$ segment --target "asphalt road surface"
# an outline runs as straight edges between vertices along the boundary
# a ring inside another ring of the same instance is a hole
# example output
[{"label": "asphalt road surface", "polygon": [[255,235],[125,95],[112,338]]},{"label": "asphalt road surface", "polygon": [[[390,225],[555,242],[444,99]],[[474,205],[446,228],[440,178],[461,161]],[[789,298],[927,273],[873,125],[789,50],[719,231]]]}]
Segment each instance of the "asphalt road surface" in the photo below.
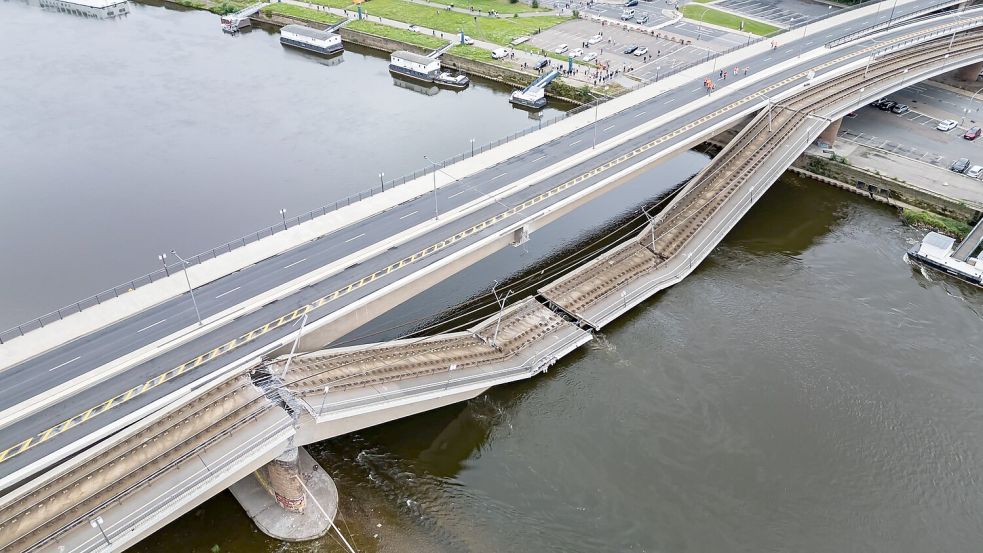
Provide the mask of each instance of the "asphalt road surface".
[{"label": "asphalt road surface", "polygon": [[[387,266],[556,187],[639,146],[679,128],[683,123],[713,112],[752,91],[743,92],[733,87],[740,79],[724,81],[709,104],[652,131],[461,219],[447,222],[438,229],[224,325],[193,341],[163,352],[159,356],[0,431],[0,449],[11,447],[154,377]],[[5,408],[32,397],[169,334],[194,325],[196,318],[187,294],[150,309],[1,372],[0,408]],[[359,223],[196,289],[202,315],[206,317],[433,217],[434,197],[427,195]],[[591,149],[595,131],[599,141],[634,128],[643,122],[705,96],[701,82],[692,82],[657,97],[438,190],[437,201],[442,211],[462,204],[577,153]],[[293,331],[290,324],[264,334],[232,353],[205,363],[48,440],[0,464],[0,478],[165,395],[238,358],[246,358]],[[486,227],[388,275],[371,282],[310,313],[313,321],[496,231],[519,218],[512,217]],[[554,203],[629,165],[624,163],[559,191],[522,213],[521,217]],[[794,58],[810,45],[792,43],[776,51],[769,51],[747,60],[753,66],[773,65]],[[814,40],[820,43],[873,24],[873,15],[823,33]],[[784,71],[753,88],[763,87],[844,53],[835,51],[820,59]],[[635,164],[688,136],[684,132],[632,159]],[[912,11],[934,2],[923,0],[905,8]],[[851,49],[864,48],[866,40],[853,43]],[[475,283],[478,288],[491,283]]]}]

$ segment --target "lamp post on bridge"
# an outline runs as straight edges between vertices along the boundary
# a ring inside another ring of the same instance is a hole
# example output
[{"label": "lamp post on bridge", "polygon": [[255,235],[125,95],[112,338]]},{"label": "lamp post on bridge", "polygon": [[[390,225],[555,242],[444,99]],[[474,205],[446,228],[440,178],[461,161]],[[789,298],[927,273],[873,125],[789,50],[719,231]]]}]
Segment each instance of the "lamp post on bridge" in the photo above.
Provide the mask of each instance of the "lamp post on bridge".
[{"label": "lamp post on bridge", "polygon": [[166,253],[161,253],[163,254],[159,254],[158,258],[159,260],[162,264],[165,271],[165,276],[169,276],[169,273],[166,261],[167,256]]},{"label": "lamp post on bridge", "polygon": [[279,213],[281,217],[284,229],[285,231],[287,228],[287,226],[285,217],[286,213],[286,209],[282,207],[279,211]]},{"label": "lamp post on bridge", "polygon": [[189,263],[172,249],[170,253],[176,257],[182,263],[184,272],[195,311],[199,326],[204,326],[200,314],[200,313],[188,273],[187,267]]},{"label": "lamp post on bridge", "polygon": [[101,516],[95,517],[97,518],[89,520],[91,528],[98,528],[100,532],[106,541],[107,545],[111,545],[111,542],[103,528],[102,525],[104,521]]},{"label": "lamp post on bridge", "polygon": [[439,220],[439,211],[437,199],[437,193],[436,176],[439,166],[431,160],[428,156],[424,155],[425,160],[432,164],[434,168],[433,175],[433,192],[435,211],[435,220]]},{"label": "lamp post on bridge", "polygon": [[476,140],[475,138],[471,138],[470,140],[471,150],[471,157],[475,156],[474,155],[475,142]]}]

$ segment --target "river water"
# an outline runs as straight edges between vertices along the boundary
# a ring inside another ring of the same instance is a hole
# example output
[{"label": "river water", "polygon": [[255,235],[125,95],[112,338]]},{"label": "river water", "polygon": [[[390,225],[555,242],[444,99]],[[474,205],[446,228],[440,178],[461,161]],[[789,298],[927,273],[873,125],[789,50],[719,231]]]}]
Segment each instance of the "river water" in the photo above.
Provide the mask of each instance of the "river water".
[{"label": "river water", "polygon": [[[890,208],[811,182],[783,176],[690,278],[633,310],[543,376],[490,391],[470,401],[308,447],[335,479],[342,497],[340,528],[360,552],[498,552],[749,551],[977,552],[983,537],[983,408],[982,293],[905,266],[901,253],[923,233],[903,226]],[[166,223],[170,240],[227,239],[229,228],[250,228],[289,198],[298,209],[349,190],[331,172],[349,161],[414,168],[417,153],[431,149],[453,154],[469,136],[454,129],[474,116],[488,139],[523,128],[526,115],[501,108],[505,92],[480,86],[463,93],[426,97],[388,86],[339,99],[332,89],[281,96],[284,80],[310,79],[310,59],[288,55],[262,32],[231,39],[218,34],[214,17],[136,5],[125,21],[97,22],[100,34],[71,30],[92,23],[0,3],[7,40],[19,20],[65,28],[66,43],[0,55],[4,72],[14,60],[19,77],[35,85],[54,78],[67,87],[56,92],[0,88],[5,124],[39,120],[46,150],[21,149],[6,158],[3,211],[3,260],[22,267],[3,276],[2,303],[41,309],[44,280],[63,285],[67,274],[39,275],[61,263],[99,283],[135,267],[86,261],[101,249],[74,249],[51,241],[127,243],[142,251],[166,247],[153,229]],[[490,288],[493,280],[512,281],[568,259],[651,205],[707,162],[707,155],[690,151],[644,173],[601,199],[534,235],[526,247],[505,249],[397,309],[351,337],[363,341],[389,338],[429,324],[443,311]],[[229,493],[222,493],[141,543],[134,551],[341,552],[333,536],[305,544],[281,544],[259,533]],[[237,67],[228,78],[198,68],[196,85],[147,81],[106,103],[53,118],[59,96],[106,85],[105,66],[85,72],[81,63],[47,65],[43,80],[26,67],[45,59],[103,45],[102,32],[125,33],[103,44],[147,40],[132,50],[131,64],[149,55],[147,73],[177,78],[215,56]],[[132,158],[71,156],[93,133],[77,122],[108,120],[127,136],[104,147],[122,147]],[[371,55],[346,53],[342,65],[314,68],[317,75],[341,70],[384,77],[385,61]],[[136,91],[161,101],[149,127],[112,109],[138,102]],[[92,224],[93,211],[104,209],[87,195],[143,210],[139,216],[100,211],[113,225]],[[350,106],[378,93],[392,94],[386,117]],[[313,112],[330,122],[347,116],[344,132],[322,133],[312,146]],[[132,160],[156,133],[199,143],[168,145]],[[19,232],[10,218],[42,229],[82,223],[72,234]],[[360,149],[401,133],[415,140],[367,155]],[[413,132],[408,117],[443,125],[449,109],[461,109],[445,128]],[[185,194],[214,201],[206,208],[172,199]],[[152,46],[157,40],[184,52],[171,58]],[[255,127],[230,123],[229,113],[259,121]],[[142,221],[130,235],[121,230],[126,220]],[[20,142],[2,136],[5,155]],[[261,191],[277,196],[267,203],[252,197]],[[158,91],[185,89],[180,100]],[[244,153],[238,165],[226,163],[231,153]],[[259,113],[242,112],[246,97]],[[349,177],[371,180],[375,169]],[[134,183],[144,171],[152,184]],[[236,110],[220,109],[226,97]],[[211,126],[230,130],[224,139]],[[54,123],[71,120],[62,133]]]}]

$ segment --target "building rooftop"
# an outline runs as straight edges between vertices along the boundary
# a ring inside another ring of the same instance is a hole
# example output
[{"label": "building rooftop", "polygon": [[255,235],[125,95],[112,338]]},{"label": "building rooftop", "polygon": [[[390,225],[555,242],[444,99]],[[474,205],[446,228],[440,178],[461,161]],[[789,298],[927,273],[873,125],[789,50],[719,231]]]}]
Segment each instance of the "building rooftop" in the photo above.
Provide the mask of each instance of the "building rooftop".
[{"label": "building rooftop", "polygon": [[290,24],[282,27],[281,32],[288,32],[314,39],[325,40],[335,35],[328,31],[323,31],[300,25]]},{"label": "building rooftop", "polygon": [[425,65],[432,63],[436,60],[427,56],[406,51],[395,51],[390,55],[394,58],[399,58],[408,61]]}]

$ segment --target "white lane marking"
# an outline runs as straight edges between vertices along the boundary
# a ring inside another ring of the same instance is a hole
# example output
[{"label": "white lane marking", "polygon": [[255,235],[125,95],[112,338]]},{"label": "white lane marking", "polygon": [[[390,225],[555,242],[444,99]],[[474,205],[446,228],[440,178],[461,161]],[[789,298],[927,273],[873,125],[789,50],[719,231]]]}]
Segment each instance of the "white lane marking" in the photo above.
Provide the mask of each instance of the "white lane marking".
[{"label": "white lane marking", "polygon": [[643,111],[634,116],[634,118],[637,118],[645,114],[647,112]]},{"label": "white lane marking", "polygon": [[303,258],[305,259],[302,259],[293,263],[286,265],[288,266],[282,267],[285,269],[289,268],[305,261],[306,261],[307,258]]},{"label": "white lane marking", "polygon": [[237,286],[237,287],[222,293],[215,297],[215,299],[218,299],[237,290],[238,290],[242,287],[241,286]]},{"label": "white lane marking", "polygon": [[458,192],[447,197],[450,199],[467,192],[467,189],[465,189]]},{"label": "white lane marking", "polygon": [[678,98],[672,98],[668,100],[664,103],[667,105],[675,101]]},{"label": "white lane marking", "polygon": [[772,59],[771,57],[767,57],[769,58],[764,58],[766,59],[762,60],[766,62]]},{"label": "white lane marking", "polygon": [[536,162],[546,158],[548,156],[544,155],[531,161],[532,162]]},{"label": "white lane marking", "polygon": [[139,333],[149,329],[158,325],[166,321],[168,319],[164,319],[159,321],[145,327],[137,331],[137,333]]},{"label": "white lane marking", "polygon": [[501,177],[506,175],[508,173],[502,173],[490,179],[490,181],[491,181],[495,180]]},{"label": "white lane marking", "polygon": [[401,220],[411,216],[419,212],[416,210],[412,212],[400,217],[399,219]]},{"label": "white lane marking", "polygon": [[80,356],[77,356],[77,357],[58,365],[50,369],[49,368],[49,372],[53,371],[68,364],[80,359]]},{"label": "white lane marking", "polygon": [[582,140],[578,140],[572,143],[571,142],[571,146],[574,146],[582,142]]},{"label": "white lane marking", "polygon": [[607,127],[602,130],[602,132],[605,132],[615,127],[615,125],[610,125],[612,126]]},{"label": "white lane marking", "polygon": [[365,236],[365,233],[362,233],[358,235],[349,239],[345,240],[345,243],[347,243],[355,240],[364,236]]}]

